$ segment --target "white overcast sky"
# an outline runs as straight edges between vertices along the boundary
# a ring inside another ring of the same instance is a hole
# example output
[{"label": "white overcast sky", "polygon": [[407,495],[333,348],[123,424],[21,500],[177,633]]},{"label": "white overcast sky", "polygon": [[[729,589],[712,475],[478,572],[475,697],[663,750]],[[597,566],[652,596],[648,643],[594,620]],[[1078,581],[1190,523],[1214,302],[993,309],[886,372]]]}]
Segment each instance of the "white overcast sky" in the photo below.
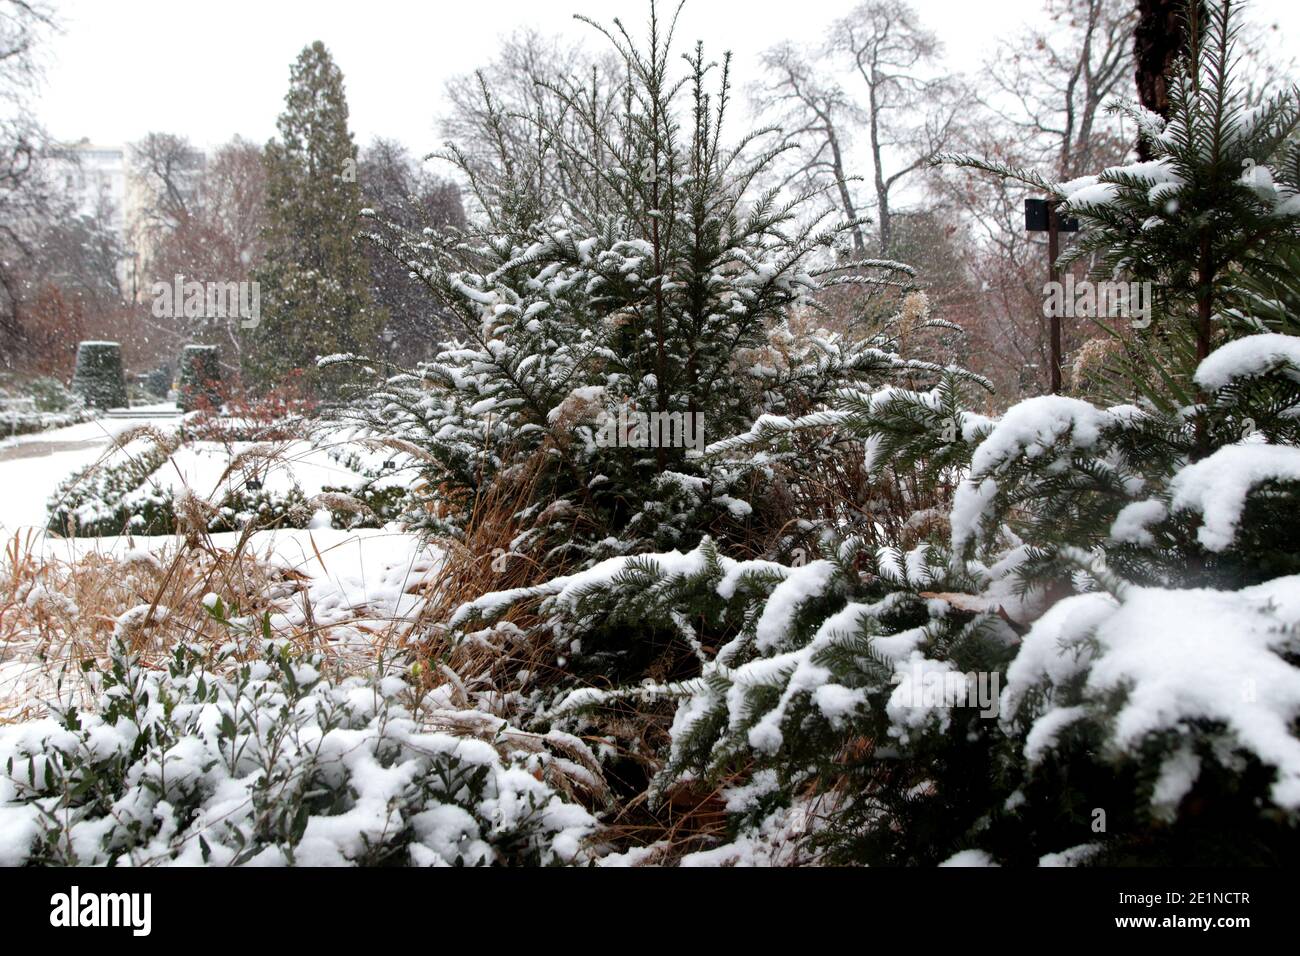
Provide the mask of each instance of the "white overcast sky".
[{"label": "white overcast sky", "polygon": [[[116,146],[155,130],[182,134],[207,148],[238,134],[261,143],[272,135],[287,85],[289,66],[303,46],[320,38],[344,71],[353,131],[361,145],[378,135],[396,138],[423,153],[441,144],[434,120],[442,112],[441,93],[447,77],[473,69],[492,58],[499,37],[522,25],[605,44],[604,38],[571,16],[580,12],[605,21],[619,15],[633,29],[646,21],[647,0],[165,0],[55,0],[64,29],[49,48],[45,88],[36,103],[37,116],[55,138]],[[736,75],[742,83],[754,77],[757,53],[779,41],[816,42],[831,21],[851,10],[855,0],[688,0],[678,28],[678,49],[701,38],[714,56],[729,48],[736,55]],[[1042,0],[913,0],[925,23],[941,36],[950,68],[973,73],[1001,37],[1041,18]],[[1248,10],[1254,19],[1280,26],[1282,36],[1300,35],[1300,4],[1292,0],[1256,0]]]}]

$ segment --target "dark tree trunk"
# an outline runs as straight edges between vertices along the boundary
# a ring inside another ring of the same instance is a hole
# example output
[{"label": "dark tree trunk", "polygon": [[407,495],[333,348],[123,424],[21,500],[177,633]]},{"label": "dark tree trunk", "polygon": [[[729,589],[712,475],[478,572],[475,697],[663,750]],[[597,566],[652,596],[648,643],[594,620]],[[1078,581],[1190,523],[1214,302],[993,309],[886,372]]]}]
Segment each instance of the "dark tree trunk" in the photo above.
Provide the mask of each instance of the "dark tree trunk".
[{"label": "dark tree trunk", "polygon": [[[1187,15],[1193,4],[1183,0],[1137,0],[1138,20],[1134,32],[1134,53],[1136,68],[1136,84],[1139,101],[1143,107],[1168,119],[1170,107],[1169,94],[1169,77],[1176,60],[1187,50]],[[1144,161],[1152,158],[1145,143],[1139,141],[1138,148],[1139,158]],[[1205,23],[1198,8],[1193,16],[1198,25]]]}]

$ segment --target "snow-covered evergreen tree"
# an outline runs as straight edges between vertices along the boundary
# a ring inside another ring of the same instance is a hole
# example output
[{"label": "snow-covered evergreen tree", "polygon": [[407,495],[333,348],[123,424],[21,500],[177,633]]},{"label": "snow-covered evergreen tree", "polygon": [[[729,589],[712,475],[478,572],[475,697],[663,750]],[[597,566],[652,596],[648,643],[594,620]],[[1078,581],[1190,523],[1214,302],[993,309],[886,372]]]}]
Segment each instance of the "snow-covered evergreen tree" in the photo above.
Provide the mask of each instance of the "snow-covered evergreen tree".
[{"label": "snow-covered evergreen tree", "polygon": [[[896,371],[904,363],[876,341],[859,343],[816,331],[819,292],[831,285],[855,284],[874,298],[900,299],[913,283],[909,268],[893,262],[850,262],[836,252],[837,242],[851,226],[808,215],[807,197],[752,188],[780,150],[762,130],[731,144],[723,136],[731,93],[727,62],[710,63],[699,48],[685,56],[686,75],[677,76],[671,32],[652,10],[648,47],[638,47],[619,23],[604,31],[627,68],[617,116],[606,114],[599,80],[556,82],[564,116],[531,116],[533,148],[521,156],[505,133],[505,123],[485,86],[485,110],[501,133],[498,162],[491,166],[449,147],[447,157],[463,174],[477,207],[475,225],[463,232],[413,232],[378,222],[373,239],[406,265],[454,315],[457,337],[430,364],[394,372],[380,388],[367,388],[343,415],[419,448],[427,485],[452,502],[451,528],[492,482],[531,482],[518,547],[555,566],[583,564],[611,554],[695,544],[706,529],[737,538],[761,502],[762,466],[701,455],[709,440],[749,430],[766,415],[799,415],[820,405],[842,384]],[[568,183],[565,198],[545,207],[532,185],[542,169]]]},{"label": "snow-covered evergreen tree", "polygon": [[[1258,205],[1252,187],[1188,199],[1223,240],[1268,228],[1268,260],[1223,247],[1232,282],[1210,287],[1212,312],[1229,313],[1247,334],[1226,340],[1154,399],[1107,407],[1062,395],[1029,399],[992,418],[969,410],[971,378],[951,369],[927,386],[839,390],[829,406],[716,443],[709,452],[768,454],[770,443],[809,427],[859,439],[869,472],[928,489],[933,499],[898,498],[900,527],[929,526],[931,533],[885,546],[867,501],[857,528],[826,529],[817,560],[785,562],[732,558],[710,539],[693,550],[615,558],[531,588],[483,596],[459,609],[454,625],[479,628],[525,601],[534,601],[543,627],[568,649],[579,677],[587,654],[654,644],[669,632],[695,655],[695,667],[610,690],[601,660],[545,713],[562,727],[595,733],[652,699],[676,705],[666,758],[651,794],[662,798],[683,787],[721,787],[737,834],[729,853],[744,855],[779,832],[831,860],[931,865],[951,859],[1012,864],[1275,862],[1295,853],[1300,809],[1300,568],[1292,543],[1300,532],[1300,338],[1266,329],[1294,327],[1293,299],[1258,291],[1285,287],[1274,265],[1295,255],[1295,217],[1285,176],[1257,162],[1254,174],[1274,184]],[[1186,236],[1153,224],[1142,237],[1126,234],[1118,212],[1127,200],[1078,206],[1098,232],[1085,240],[1098,250],[1147,247],[1141,267],[1170,280]],[[1272,121],[1238,124],[1232,150],[1263,157],[1277,146]],[[1188,151],[1180,178],[1200,183],[1221,160]],[[1148,194],[1132,172],[1110,171],[1106,194]],[[1231,21],[1221,12],[1208,42],[1227,55]],[[1183,287],[1194,318],[1201,289],[1193,277]],[[1231,89],[1197,94],[1227,102]],[[1212,79],[1231,87],[1230,69]]]},{"label": "snow-covered evergreen tree", "polygon": [[1051,181],[1036,171],[1013,168],[968,156],[946,156],[947,161],[1011,177],[1047,193],[1082,224],[1078,239],[1064,251],[1059,263],[1092,262],[1094,278],[1150,283],[1154,301],[1151,313],[1130,323],[1097,323],[1116,340],[1108,375],[1110,396],[1122,401],[1138,395],[1172,408],[1196,399],[1190,376],[1216,344],[1229,337],[1258,331],[1258,323],[1235,321],[1228,307],[1243,272],[1284,278],[1288,271],[1275,257],[1300,239],[1300,93],[1293,85],[1251,106],[1246,85],[1238,80],[1236,4],[1227,0],[1189,11],[1205,19],[1200,28],[1188,30],[1192,49],[1170,76],[1168,119],[1123,101],[1111,107],[1133,119],[1150,160],[1111,168],[1064,183]]}]

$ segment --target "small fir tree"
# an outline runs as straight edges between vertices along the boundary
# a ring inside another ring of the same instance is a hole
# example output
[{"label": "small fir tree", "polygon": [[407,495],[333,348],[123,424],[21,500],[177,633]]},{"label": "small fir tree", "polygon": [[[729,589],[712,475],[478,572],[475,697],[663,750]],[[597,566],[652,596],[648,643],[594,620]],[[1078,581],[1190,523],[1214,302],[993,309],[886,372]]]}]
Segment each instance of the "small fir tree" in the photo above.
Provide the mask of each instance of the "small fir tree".
[{"label": "small fir tree", "polygon": [[[763,506],[764,467],[702,456],[710,439],[753,428],[767,415],[799,415],[848,382],[894,374],[907,365],[880,341],[855,341],[815,331],[821,289],[851,283],[895,304],[914,285],[910,269],[897,263],[847,261],[835,255],[836,242],[854,227],[809,214],[809,195],[788,196],[775,189],[753,196],[750,189],[782,150],[763,130],[730,146],[722,134],[730,104],[729,61],[710,63],[698,47],[685,57],[687,75],[675,76],[671,31],[652,8],[649,45],[640,48],[619,25],[605,31],[626,68],[618,114],[606,115],[599,80],[554,82],[563,116],[505,117],[485,88],[485,111],[498,134],[499,162],[486,166],[451,148],[446,157],[463,173],[478,207],[475,227],[419,234],[381,222],[372,238],[422,281],[453,317],[457,336],[433,361],[414,369],[392,369],[390,378],[343,409],[344,417],[418,447],[427,487],[438,490],[446,519],[437,526],[453,532],[492,483],[527,481],[515,550],[533,553],[547,567],[588,564],[606,555],[696,544],[705,529],[740,538]],[[508,122],[527,122],[532,149],[521,155],[505,131]],[[543,169],[559,191],[532,188]]]}]

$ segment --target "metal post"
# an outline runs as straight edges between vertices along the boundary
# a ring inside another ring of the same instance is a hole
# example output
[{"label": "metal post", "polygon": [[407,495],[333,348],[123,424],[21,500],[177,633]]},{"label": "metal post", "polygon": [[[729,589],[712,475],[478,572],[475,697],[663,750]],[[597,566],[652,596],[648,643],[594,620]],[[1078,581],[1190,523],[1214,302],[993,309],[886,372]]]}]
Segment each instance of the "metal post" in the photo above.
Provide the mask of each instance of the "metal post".
[{"label": "metal post", "polygon": [[[1051,394],[1059,394],[1061,390],[1062,347],[1061,340],[1061,317],[1058,309],[1049,317],[1050,351],[1049,373]],[[1059,246],[1059,222],[1055,202],[1049,201],[1047,205],[1048,217],[1049,282],[1060,283],[1060,276],[1056,264],[1060,253]]]}]

